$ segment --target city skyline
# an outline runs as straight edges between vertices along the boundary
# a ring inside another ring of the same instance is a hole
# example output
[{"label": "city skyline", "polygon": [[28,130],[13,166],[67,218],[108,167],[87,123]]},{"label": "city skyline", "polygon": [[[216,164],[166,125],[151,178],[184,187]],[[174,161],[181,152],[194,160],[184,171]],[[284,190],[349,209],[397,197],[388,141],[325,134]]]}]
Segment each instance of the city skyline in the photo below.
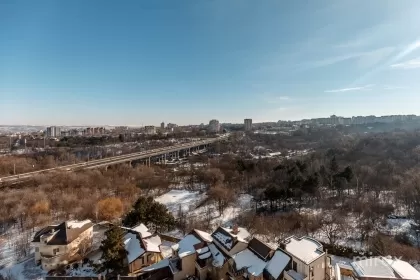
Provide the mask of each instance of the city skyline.
[{"label": "city skyline", "polygon": [[381,0],[363,1],[318,1],[310,3],[267,1],[257,3],[238,1],[215,1],[187,2],[155,1],[150,3],[134,1],[118,4],[110,2],[86,1],[59,2],[44,0],[36,3],[29,1],[1,1],[0,6],[0,34],[4,39],[0,47],[0,123],[6,125],[78,125],[82,126],[157,125],[164,120],[183,125],[190,124],[194,114],[194,123],[206,123],[214,117],[223,123],[243,123],[243,118],[249,116],[256,122],[320,118],[335,114],[340,116],[420,114],[419,101],[420,82],[417,78],[420,68],[420,39],[417,28],[420,24],[420,1],[389,2],[385,6]]}]

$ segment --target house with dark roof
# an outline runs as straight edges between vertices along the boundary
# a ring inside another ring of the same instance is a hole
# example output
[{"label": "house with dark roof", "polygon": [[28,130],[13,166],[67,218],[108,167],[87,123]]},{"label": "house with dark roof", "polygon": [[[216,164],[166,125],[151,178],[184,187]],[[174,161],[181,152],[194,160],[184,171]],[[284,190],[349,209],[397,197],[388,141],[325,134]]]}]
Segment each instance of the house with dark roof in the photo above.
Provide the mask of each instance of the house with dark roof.
[{"label": "house with dark roof", "polygon": [[41,264],[42,268],[48,271],[53,270],[62,265],[66,265],[71,262],[80,259],[82,255],[88,252],[92,245],[93,237],[93,223],[89,220],[85,220],[83,221],[66,221],[57,225],[51,225],[42,229],[36,233],[32,242],[35,248],[35,261]]},{"label": "house with dark roof", "polygon": [[[159,280],[164,279],[182,280],[188,277],[194,277],[199,280],[216,279],[222,279],[241,280],[245,279],[262,280],[278,280],[283,279],[285,268],[289,265],[291,258],[288,254],[281,250],[272,248],[256,238],[252,238],[246,229],[237,227],[227,228],[220,227],[211,234],[202,231],[194,229],[176,244],[171,247],[173,251],[172,256],[146,268],[142,269],[139,279]],[[170,270],[171,275],[167,275]]]},{"label": "house with dark roof", "polygon": [[[172,246],[172,256],[146,268],[142,270],[139,279],[153,279],[160,280],[165,278],[158,279],[161,275],[167,276],[167,279],[182,280],[190,276],[195,276],[198,280],[215,279],[223,279],[226,274],[226,270],[222,270],[227,267],[226,263],[227,257],[214,245],[212,235],[206,232],[194,229],[176,244]],[[170,277],[166,275],[169,270],[171,273]]]},{"label": "house with dark roof", "polygon": [[143,268],[151,265],[155,263],[160,261],[162,258],[160,247],[162,243],[160,236],[156,234],[152,234],[144,224],[141,224],[137,226],[132,228],[123,228],[125,231],[123,238],[125,249],[127,253],[126,260],[126,264],[128,268],[128,272],[131,274],[135,273],[139,271]]},{"label": "house with dark roof", "polygon": [[239,227],[236,225],[230,228],[218,227],[211,235],[213,239],[215,244],[227,255],[231,256],[247,248],[248,246],[248,242],[251,238],[250,233],[244,228]]},{"label": "house with dark roof", "polygon": [[238,280],[246,279],[259,280],[274,280],[283,279],[285,269],[289,264],[292,258],[286,253],[279,249],[277,250],[270,247],[256,238],[254,238],[249,241],[248,246],[245,250],[233,255],[229,262],[228,278]]}]

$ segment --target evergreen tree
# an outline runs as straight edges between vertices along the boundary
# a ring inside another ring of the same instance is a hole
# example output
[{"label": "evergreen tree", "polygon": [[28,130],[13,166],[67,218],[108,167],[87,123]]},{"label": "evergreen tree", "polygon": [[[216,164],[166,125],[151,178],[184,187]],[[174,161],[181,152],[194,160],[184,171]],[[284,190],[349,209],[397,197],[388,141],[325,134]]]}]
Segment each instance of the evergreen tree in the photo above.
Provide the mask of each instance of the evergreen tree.
[{"label": "evergreen tree", "polygon": [[100,248],[102,252],[102,262],[98,268],[98,272],[113,272],[119,274],[123,274],[125,271],[125,267],[124,263],[127,253],[124,246],[123,238],[124,232],[119,226],[114,226],[105,233],[106,238],[102,242]]},{"label": "evergreen tree", "polygon": [[165,205],[157,202],[151,197],[147,197],[141,196],[135,203],[132,210],[127,214],[123,220],[123,225],[128,227],[132,227],[142,223],[151,228],[158,230],[171,230],[175,225],[175,220],[172,214],[168,210]]},{"label": "evergreen tree", "polygon": [[331,161],[330,164],[330,171],[332,175],[334,175],[339,171],[339,167],[335,156],[334,156]]}]

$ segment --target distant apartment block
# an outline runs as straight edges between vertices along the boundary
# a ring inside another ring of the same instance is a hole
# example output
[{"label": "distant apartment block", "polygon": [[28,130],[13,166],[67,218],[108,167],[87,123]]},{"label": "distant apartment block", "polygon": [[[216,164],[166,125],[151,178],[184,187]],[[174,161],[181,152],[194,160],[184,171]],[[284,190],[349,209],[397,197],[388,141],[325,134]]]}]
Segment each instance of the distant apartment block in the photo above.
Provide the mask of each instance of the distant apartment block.
[{"label": "distant apartment block", "polygon": [[46,132],[47,137],[60,137],[61,135],[61,129],[60,127],[52,126],[51,127],[47,127]]},{"label": "distant apartment block", "polygon": [[251,131],[252,129],[252,119],[244,119],[244,127],[245,131]]},{"label": "distant apartment block", "polygon": [[160,126],[161,130],[164,130],[165,128],[165,124],[163,121]]},{"label": "distant apartment block", "polygon": [[168,123],[167,126],[168,130],[169,128],[170,130],[175,128],[179,126],[177,125],[172,123]]},{"label": "distant apartment block", "polygon": [[220,124],[218,120],[214,119],[212,120],[210,120],[209,125],[209,131],[211,132],[218,133],[220,130]]},{"label": "distant apartment block", "polygon": [[156,133],[156,129],[155,126],[146,126],[144,127],[145,133],[146,134],[150,134],[148,135],[154,134]]}]

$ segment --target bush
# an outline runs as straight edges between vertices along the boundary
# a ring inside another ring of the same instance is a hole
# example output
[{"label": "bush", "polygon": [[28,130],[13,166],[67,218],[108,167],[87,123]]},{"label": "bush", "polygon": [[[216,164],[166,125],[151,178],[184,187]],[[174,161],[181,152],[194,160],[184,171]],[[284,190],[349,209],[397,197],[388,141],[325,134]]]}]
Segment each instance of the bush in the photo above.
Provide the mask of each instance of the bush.
[{"label": "bush", "polygon": [[120,199],[115,197],[110,197],[99,201],[97,204],[97,207],[98,219],[103,220],[111,221],[121,216],[123,212],[123,205]]}]

